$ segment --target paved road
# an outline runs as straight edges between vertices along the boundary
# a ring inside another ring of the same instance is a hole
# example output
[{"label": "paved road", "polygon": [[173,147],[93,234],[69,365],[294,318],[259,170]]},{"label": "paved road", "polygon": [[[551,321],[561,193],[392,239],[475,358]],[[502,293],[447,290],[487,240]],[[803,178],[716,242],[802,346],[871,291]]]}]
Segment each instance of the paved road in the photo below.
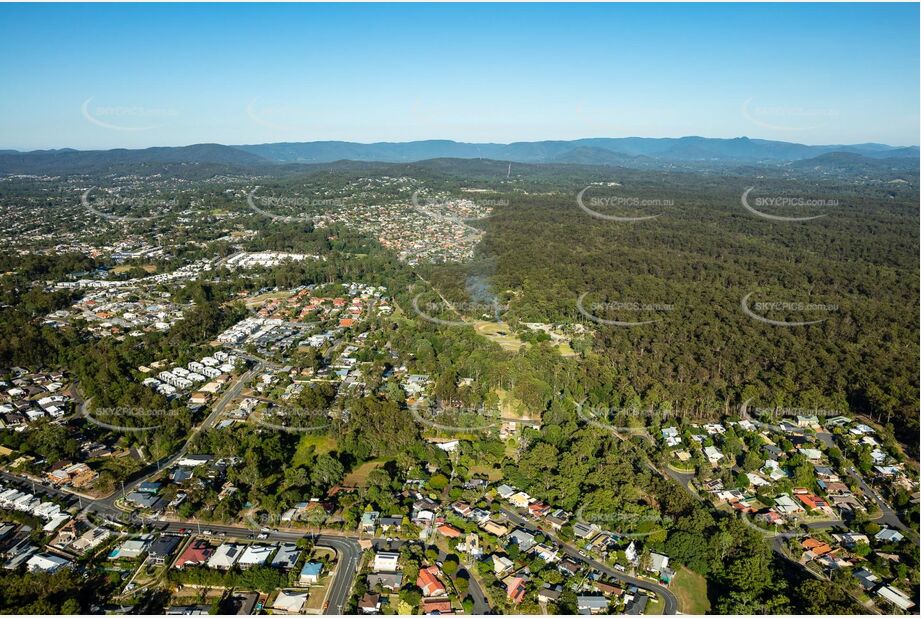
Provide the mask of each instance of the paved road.
[{"label": "paved road", "polygon": [[[316,546],[332,548],[337,553],[338,561],[327,599],[328,603],[326,614],[341,614],[350,593],[357,572],[361,551],[355,536],[311,535]],[[30,479],[0,471],[0,477],[8,483],[28,490],[37,495],[46,495],[55,497],[70,504],[77,502],[83,506],[84,512],[93,513],[107,519],[114,519],[126,515],[113,504],[121,492],[116,492],[102,499],[91,499]],[[178,452],[146,467],[133,476],[130,484],[126,483],[124,491],[129,491],[164,467],[168,466],[185,454],[192,437],[200,431],[211,426],[230,402],[239,396],[243,386],[249,378],[261,369],[261,362],[241,376],[231,388],[227,390],[214,406],[207,418],[190,434],[189,438]],[[208,524],[204,528],[215,534],[223,533],[228,536],[246,538],[256,534],[246,526],[232,526]],[[303,532],[276,531],[269,533],[268,541],[294,542],[308,535]],[[198,529],[200,524],[186,521],[176,522],[164,522],[158,526],[162,531],[177,532],[181,529]],[[150,522],[157,526],[159,522]]]},{"label": "paved road", "polygon": [[[341,614],[345,603],[348,599],[357,572],[361,551],[355,536],[316,535],[307,535],[300,531],[274,531],[269,533],[267,540],[278,542],[294,542],[306,536],[311,536],[316,546],[331,548],[337,553],[338,561],[327,599],[328,603],[327,614]],[[175,522],[149,522],[164,532],[178,533],[180,529],[208,531],[215,535],[223,534],[229,537],[244,538],[253,538],[257,533],[244,526],[229,526],[209,523],[203,526],[198,523],[186,521]],[[84,510],[108,519],[124,514],[105,500],[83,500]],[[35,483],[34,494],[53,496],[69,502],[76,502],[76,497],[64,490]],[[32,480],[1,472],[0,477],[8,484],[32,491]]]},{"label": "paved road", "polygon": [[575,547],[563,542],[551,532],[541,529],[535,524],[509,509],[503,508],[500,510],[506,517],[517,525],[533,532],[540,532],[545,536],[553,538],[561,547],[565,553],[576,560],[585,562],[613,579],[634,585],[638,588],[654,593],[665,602],[663,614],[678,614],[678,606],[677,597],[665,587],[647,580],[634,577],[622,573],[591,557],[583,554]]},{"label": "paved road", "polygon": [[183,445],[177,452],[149,464],[129,477],[128,481],[124,483],[123,488],[118,489],[108,496],[99,500],[116,511],[114,504],[118,498],[132,492],[137,486],[159,473],[162,469],[167,468],[187,454],[190,443],[197,434],[211,427],[222,413],[228,404],[239,396],[246,382],[262,368],[259,362],[239,377],[229,389],[225,391],[213,406],[211,411],[201,424],[193,428]]},{"label": "paved road", "polygon": [[[876,504],[880,511],[880,515],[873,519],[877,522],[903,531],[909,533],[908,535],[914,539],[913,532],[901,521],[896,510],[891,507],[878,493],[877,491],[868,484],[863,476],[854,466],[850,466],[847,472],[858,480],[859,485],[864,495],[868,497]],[[828,448],[835,446],[833,434],[823,431],[816,433],[817,438]]]},{"label": "paved road", "polygon": [[[313,539],[315,545],[333,549],[337,554],[337,563],[327,599],[328,605],[325,614],[341,614],[352,588],[362,551],[357,541],[357,536],[323,534],[319,535],[310,535],[300,531],[291,531],[277,530],[268,533],[266,541],[277,542],[295,542],[307,536]],[[224,534],[229,537],[244,538],[252,538],[258,533],[244,526],[232,526],[208,523],[203,525],[186,522],[169,522],[162,527],[162,531],[177,532],[181,529],[187,529],[208,531],[214,535]]]},{"label": "paved road", "polygon": [[[474,602],[473,614],[477,615],[484,615],[492,613],[492,609],[489,604],[478,582],[465,566],[460,566],[457,572],[457,576],[464,577],[469,581],[468,593]],[[420,544],[420,541],[410,541],[402,539],[395,539],[391,541],[384,539],[374,539],[371,546],[377,551],[398,551],[402,545],[409,543],[415,543]],[[438,549],[438,555],[437,560],[442,562],[446,559],[448,554],[432,545],[433,548]]]}]

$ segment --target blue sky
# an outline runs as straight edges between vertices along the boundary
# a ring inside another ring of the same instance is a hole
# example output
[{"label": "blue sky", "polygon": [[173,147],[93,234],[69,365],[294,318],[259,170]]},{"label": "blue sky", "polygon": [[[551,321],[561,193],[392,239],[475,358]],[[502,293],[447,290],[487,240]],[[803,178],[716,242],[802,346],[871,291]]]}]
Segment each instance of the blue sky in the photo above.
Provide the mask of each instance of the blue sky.
[{"label": "blue sky", "polygon": [[917,4],[501,5],[220,5],[0,5],[0,147],[21,149],[142,147],[210,142],[229,144],[337,139],[363,142],[435,139],[500,142],[588,137],[662,136],[755,137],[815,144],[877,142],[908,146],[919,142],[919,8]]}]

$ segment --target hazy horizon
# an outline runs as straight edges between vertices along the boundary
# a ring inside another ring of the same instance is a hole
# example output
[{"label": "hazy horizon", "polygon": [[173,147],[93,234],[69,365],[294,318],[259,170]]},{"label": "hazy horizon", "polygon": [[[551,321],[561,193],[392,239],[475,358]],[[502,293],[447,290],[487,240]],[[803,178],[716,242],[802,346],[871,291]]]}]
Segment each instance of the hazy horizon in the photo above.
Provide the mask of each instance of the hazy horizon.
[{"label": "hazy horizon", "polygon": [[715,139],[743,139],[784,142],[809,146],[857,146],[871,144],[901,148],[919,147],[918,143],[899,144],[878,142],[843,143],[845,142],[810,143],[793,140],[779,140],[743,135],[725,138],[700,135],[688,135],[655,137],[636,135],[615,136],[599,135],[597,136],[586,136],[560,140],[546,139],[521,140],[500,142],[495,140],[472,142],[448,138],[426,138],[407,140],[390,140],[368,141],[339,139],[319,140],[290,140],[282,139],[271,142],[255,142],[251,143],[235,142],[230,143],[212,142],[195,142],[134,147],[115,146],[110,148],[78,148],[66,145],[26,149],[0,144],[0,150],[15,150],[23,153],[47,151],[73,150],[78,151],[99,151],[123,149],[138,150],[149,148],[180,148],[206,144],[215,144],[225,146],[254,146],[266,144],[289,143],[310,143],[337,142],[364,145],[387,144],[398,144],[418,142],[444,142],[510,145],[515,143],[566,142],[572,142],[591,139],[677,139],[692,138]]}]

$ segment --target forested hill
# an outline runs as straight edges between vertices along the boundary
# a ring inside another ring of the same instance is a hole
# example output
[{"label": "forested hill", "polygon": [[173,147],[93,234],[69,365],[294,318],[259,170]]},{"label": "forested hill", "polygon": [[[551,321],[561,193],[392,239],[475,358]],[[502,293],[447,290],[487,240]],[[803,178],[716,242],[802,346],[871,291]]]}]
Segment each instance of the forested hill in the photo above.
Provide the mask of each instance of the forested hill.
[{"label": "forested hill", "polygon": [[723,170],[744,165],[772,167],[803,163],[794,169],[807,172],[818,166],[820,174],[831,161],[831,172],[917,171],[919,152],[917,147],[900,148],[878,144],[816,146],[748,138],[720,139],[685,137],[681,138],[596,138],[566,141],[517,142],[509,144],[456,142],[448,140],[431,140],[399,143],[301,142],[230,146],[215,144],[197,144],[188,146],[86,151],[67,149],[26,152],[0,150],[0,174],[66,174],[91,173],[110,170],[131,171],[131,165],[144,172],[168,165],[231,166],[236,169],[245,168],[261,173],[280,164],[328,164],[340,161],[410,163],[436,159],[494,160],[509,163],[590,165],[665,170]]},{"label": "forested hill", "polygon": [[367,144],[339,141],[280,143],[237,146],[243,150],[274,161],[318,163],[347,159],[352,160],[405,162],[436,158],[483,158],[528,163],[560,163],[573,162],[589,164],[645,164],[652,160],[667,162],[719,162],[733,164],[742,163],[796,161],[834,152],[849,152],[872,157],[891,155],[912,158],[918,158],[918,147],[901,149],[879,144],[837,145],[811,145],[746,138],[720,139],[692,136],[679,138],[593,138],[565,141],[516,142],[508,144],[455,142],[448,140],[433,140],[397,143],[386,142]]},{"label": "forested hill", "polygon": [[[651,219],[625,222],[597,217],[579,207],[575,198],[584,179],[570,179],[569,191],[532,191],[511,197],[508,205],[480,224],[486,233],[480,248],[494,292],[508,303],[507,321],[581,323],[595,333],[589,371],[601,371],[610,389],[591,396],[609,406],[645,405],[700,412],[734,409],[753,396],[759,405],[862,412],[893,426],[912,451],[918,451],[918,187],[903,183],[857,185],[830,179],[822,182],[619,170],[604,178],[617,186],[592,185],[583,196],[583,205],[605,216],[656,216]],[[438,284],[463,298],[466,272],[443,272]],[[817,217],[799,222],[764,218],[744,208],[741,195],[754,184],[746,202],[767,215]],[[593,320],[578,309],[581,295],[584,310],[602,320],[650,323],[622,327]],[[748,315],[742,303],[748,295],[750,311],[782,325]],[[770,206],[779,197],[790,201]]]}]

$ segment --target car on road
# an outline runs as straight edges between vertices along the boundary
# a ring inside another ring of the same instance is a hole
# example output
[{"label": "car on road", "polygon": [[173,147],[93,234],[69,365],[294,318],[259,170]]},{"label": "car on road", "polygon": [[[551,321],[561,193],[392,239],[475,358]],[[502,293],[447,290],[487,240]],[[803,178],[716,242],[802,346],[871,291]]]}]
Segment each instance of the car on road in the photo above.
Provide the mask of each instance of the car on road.
[{"label": "car on road", "polygon": [[210,536],[214,533],[210,530],[205,530],[201,533],[206,536]]},{"label": "car on road", "polygon": [[266,533],[260,533],[256,538],[260,540],[263,540],[268,539],[268,534]]}]

